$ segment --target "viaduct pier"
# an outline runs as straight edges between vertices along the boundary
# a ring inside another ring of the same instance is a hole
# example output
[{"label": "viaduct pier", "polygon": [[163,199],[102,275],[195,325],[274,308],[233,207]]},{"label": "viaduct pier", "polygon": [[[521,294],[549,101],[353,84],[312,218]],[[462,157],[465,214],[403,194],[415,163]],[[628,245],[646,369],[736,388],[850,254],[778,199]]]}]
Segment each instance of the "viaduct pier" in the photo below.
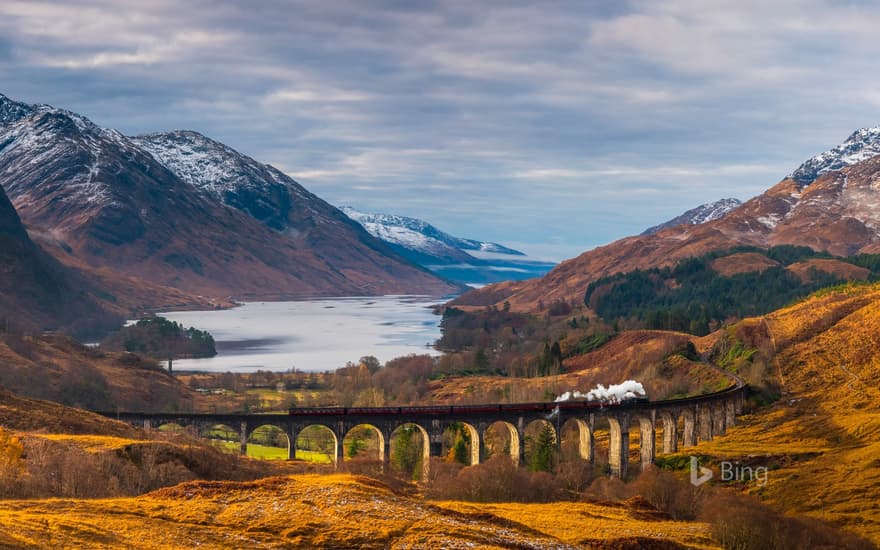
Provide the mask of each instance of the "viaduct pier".
[{"label": "viaduct pier", "polygon": [[446,406],[374,407],[333,407],[293,408],[286,414],[205,414],[183,413],[157,414],[126,412],[102,414],[149,429],[156,429],[165,424],[176,424],[202,436],[218,426],[237,433],[242,454],[246,452],[248,439],[258,427],[269,425],[277,427],[287,435],[289,459],[296,459],[296,437],[309,426],[322,426],[331,432],[335,448],[334,459],[337,464],[344,459],[343,438],[356,427],[367,427],[377,433],[379,461],[390,460],[393,433],[406,425],[421,432],[423,466],[427,468],[429,457],[442,455],[443,433],[450,428],[462,429],[468,434],[470,443],[470,464],[480,463],[486,456],[486,434],[491,426],[500,426],[510,435],[506,449],[515,463],[525,462],[526,428],[535,421],[549,424],[554,431],[556,446],[561,449],[562,430],[576,430],[577,454],[584,460],[596,462],[596,429],[608,429],[608,469],[612,475],[622,478],[627,475],[630,452],[630,427],[638,430],[638,462],[641,470],[653,463],[657,452],[672,453],[723,434],[734,425],[743,403],[745,384],[733,376],[734,384],[724,390],[710,394],[674,400],[654,401],[631,401],[615,404],[575,401],[536,403]]}]

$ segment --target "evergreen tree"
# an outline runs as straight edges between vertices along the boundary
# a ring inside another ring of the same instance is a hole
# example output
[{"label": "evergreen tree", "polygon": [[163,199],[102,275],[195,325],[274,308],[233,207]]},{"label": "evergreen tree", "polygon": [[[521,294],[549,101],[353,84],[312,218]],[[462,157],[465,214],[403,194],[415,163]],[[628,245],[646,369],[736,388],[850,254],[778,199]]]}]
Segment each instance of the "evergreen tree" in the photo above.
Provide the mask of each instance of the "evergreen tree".
[{"label": "evergreen tree", "polygon": [[548,341],[545,341],[539,361],[538,370],[538,376],[546,376],[550,374],[553,363],[553,360],[551,351],[551,347]]},{"label": "evergreen tree", "polygon": [[561,349],[559,341],[555,341],[550,349],[550,358],[553,369],[553,372],[558,373],[562,372],[562,361],[563,361]]},{"label": "evergreen tree", "polygon": [[475,370],[479,372],[488,370],[489,366],[489,360],[484,348],[480,348],[474,353],[473,365]]},{"label": "evergreen tree", "polygon": [[541,471],[550,472],[554,469],[556,460],[556,439],[554,431],[551,425],[545,422],[537,436],[534,440],[532,451],[529,462],[529,469],[533,471]]},{"label": "evergreen tree", "polygon": [[401,428],[397,436],[391,457],[391,461],[394,467],[412,477],[412,479],[417,479],[421,473],[422,461],[422,451],[416,440],[422,435],[417,432],[417,428],[411,425],[406,425]]},{"label": "evergreen tree", "polygon": [[355,458],[363,450],[365,446],[363,440],[358,436],[352,436],[349,442],[346,453],[349,458]]},{"label": "evergreen tree", "polygon": [[470,456],[468,450],[468,445],[470,442],[470,438],[462,423],[455,423],[449,427],[453,434],[454,440],[447,456],[447,461],[452,462],[457,462],[466,465],[470,465]]}]

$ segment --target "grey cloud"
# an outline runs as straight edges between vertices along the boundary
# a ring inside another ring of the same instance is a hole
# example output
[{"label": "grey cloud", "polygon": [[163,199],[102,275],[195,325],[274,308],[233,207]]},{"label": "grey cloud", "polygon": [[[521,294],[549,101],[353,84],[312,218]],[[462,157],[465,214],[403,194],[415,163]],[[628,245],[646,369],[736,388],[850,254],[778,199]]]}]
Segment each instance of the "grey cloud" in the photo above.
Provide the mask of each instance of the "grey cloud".
[{"label": "grey cloud", "polygon": [[237,2],[148,2],[121,7],[114,1],[6,2],[0,4],[0,91],[22,100],[55,103],[129,133],[184,127],[202,131],[265,162],[279,166],[333,202],[424,217],[453,232],[502,241],[550,243],[554,249],[590,247],[645,228],[697,204],[725,196],[747,198],[770,186],[805,158],[842,140],[855,127],[878,123],[880,78],[875,71],[880,47],[874,38],[880,12],[874,4],[809,2],[722,2],[710,8],[698,0],[666,2],[562,2],[357,0]]}]

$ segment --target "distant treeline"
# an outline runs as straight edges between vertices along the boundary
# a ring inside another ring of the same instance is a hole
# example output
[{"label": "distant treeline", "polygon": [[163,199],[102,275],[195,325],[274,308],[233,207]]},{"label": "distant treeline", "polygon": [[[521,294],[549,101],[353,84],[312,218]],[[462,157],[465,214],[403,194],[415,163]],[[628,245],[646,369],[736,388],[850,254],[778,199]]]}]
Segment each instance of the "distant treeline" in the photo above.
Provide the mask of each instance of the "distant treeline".
[{"label": "distant treeline", "polygon": [[[811,267],[799,276],[787,268],[793,264],[813,259],[834,259],[870,270],[869,280],[880,279],[880,255],[861,255],[842,259],[804,247],[784,245],[766,249],[742,247],[683,260],[675,266],[636,271],[604,277],[590,284],[585,293],[584,303],[607,322],[626,322],[629,327],[682,331],[697,335],[706,335],[721,323],[730,319],[764,314],[784,306],[817,290],[848,281],[844,276],[823,271]],[[730,255],[747,252],[760,254],[780,264],[760,270],[726,276],[712,268],[713,261]]]},{"label": "distant treeline", "polygon": [[138,321],[134,324],[125,327],[107,337],[101,344],[101,348],[110,351],[125,351],[144,354],[160,359],[175,358],[195,358],[212,357],[217,354],[214,339],[210,333],[193,328],[185,328],[178,323],[162,317],[150,317]]}]

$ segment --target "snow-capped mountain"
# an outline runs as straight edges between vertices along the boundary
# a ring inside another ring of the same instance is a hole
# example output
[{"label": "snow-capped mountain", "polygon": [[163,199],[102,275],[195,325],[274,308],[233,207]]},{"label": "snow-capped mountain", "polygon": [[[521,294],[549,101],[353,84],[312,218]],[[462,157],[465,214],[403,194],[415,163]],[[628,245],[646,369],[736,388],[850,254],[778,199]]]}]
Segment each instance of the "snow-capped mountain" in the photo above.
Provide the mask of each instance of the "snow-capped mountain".
[{"label": "snow-capped mountain", "polygon": [[649,228],[642,233],[642,235],[654,234],[660,230],[681,225],[696,225],[720,219],[728,213],[741,205],[743,202],[735,198],[726,198],[713,202],[704,204],[689,210],[678,216],[665,222]]},{"label": "snow-capped mountain", "polygon": [[440,258],[449,258],[455,260],[467,260],[460,253],[476,252],[502,254],[513,256],[526,256],[521,252],[495,243],[455,237],[420,219],[397,215],[378,213],[365,213],[348,206],[339,207],[348,216],[359,223],[374,236],[387,242],[399,245],[412,251]]},{"label": "snow-capped mountain", "polygon": [[344,205],[341,210],[353,220],[359,223],[372,235],[384,241],[411,260],[447,278],[467,284],[478,285],[506,280],[518,280],[539,276],[551,269],[556,264],[530,259],[522,252],[496,243],[456,237],[420,219],[403,216],[379,213],[367,213]]},{"label": "snow-capped mountain", "polygon": [[802,185],[807,185],[813,182],[821,175],[827,172],[837,170],[852,165],[880,154],[880,126],[858,129],[841,144],[827,151],[813,157],[802,164],[788,176]]},{"label": "snow-capped mountain", "polygon": [[81,115],[49,106],[18,103],[0,95],[0,183],[28,228],[53,242],[52,252],[64,261],[112,271],[124,277],[136,277],[194,294],[213,296],[266,297],[408,293],[445,294],[459,289],[404,258],[331,205],[312,194],[283,173],[195,132],[180,131],[129,138],[114,130],[102,128]]}]

